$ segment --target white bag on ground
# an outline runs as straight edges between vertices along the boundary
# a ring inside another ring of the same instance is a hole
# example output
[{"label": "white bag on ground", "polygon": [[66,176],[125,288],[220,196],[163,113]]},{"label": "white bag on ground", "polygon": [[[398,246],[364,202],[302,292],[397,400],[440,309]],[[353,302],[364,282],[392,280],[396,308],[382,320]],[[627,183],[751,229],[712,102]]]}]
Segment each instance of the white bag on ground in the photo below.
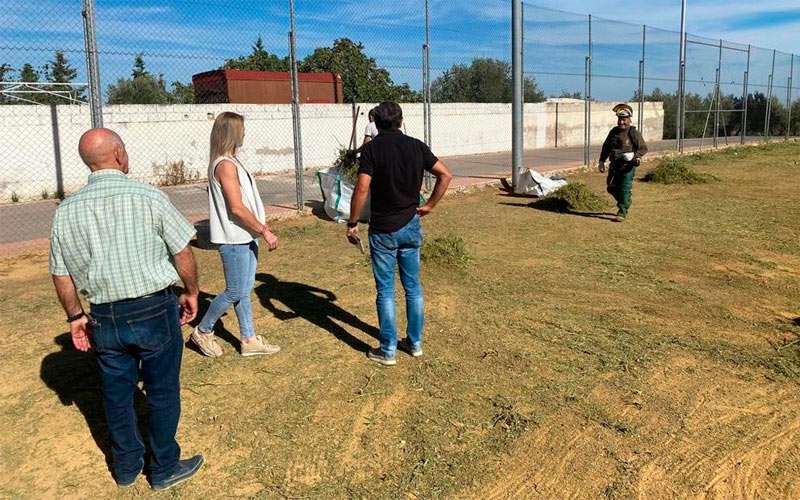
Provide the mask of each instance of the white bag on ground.
[{"label": "white bag on ground", "polygon": [[545,196],[550,193],[567,184],[567,180],[558,176],[553,176],[547,177],[534,170],[528,169],[521,176],[519,182],[518,192],[522,194],[532,194],[540,197]]},{"label": "white bag on ground", "polygon": [[[328,168],[317,172],[317,178],[321,189],[323,200],[325,213],[333,220],[338,223],[346,222],[349,218],[350,214],[350,205],[353,193],[354,186],[342,178],[334,168]],[[361,216],[361,220],[368,220],[370,211],[368,199]]]}]

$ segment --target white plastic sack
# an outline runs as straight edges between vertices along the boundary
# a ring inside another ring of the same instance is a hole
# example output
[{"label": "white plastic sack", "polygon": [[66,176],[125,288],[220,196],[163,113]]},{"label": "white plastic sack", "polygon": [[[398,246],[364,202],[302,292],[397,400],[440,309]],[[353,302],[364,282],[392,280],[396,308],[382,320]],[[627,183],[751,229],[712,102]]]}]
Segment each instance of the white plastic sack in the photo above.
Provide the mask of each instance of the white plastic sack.
[{"label": "white plastic sack", "polygon": [[553,176],[547,177],[534,170],[528,169],[521,176],[519,181],[518,192],[526,194],[532,194],[540,197],[545,196],[550,193],[567,184],[567,180],[558,176]]},{"label": "white plastic sack", "polygon": [[[334,168],[317,171],[317,178],[321,189],[323,200],[325,213],[333,220],[338,223],[346,222],[349,218],[350,214],[350,207],[354,186],[342,178]],[[361,216],[360,220],[368,220],[370,211],[368,199]]]}]

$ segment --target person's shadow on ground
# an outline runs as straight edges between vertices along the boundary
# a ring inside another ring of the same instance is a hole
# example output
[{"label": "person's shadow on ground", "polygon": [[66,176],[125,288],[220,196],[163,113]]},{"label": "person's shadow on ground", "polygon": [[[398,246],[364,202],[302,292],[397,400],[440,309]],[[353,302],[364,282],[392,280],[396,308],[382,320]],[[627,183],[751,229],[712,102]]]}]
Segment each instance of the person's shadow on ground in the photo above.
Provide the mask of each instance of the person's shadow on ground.
[{"label": "person's shadow on ground", "polygon": [[[366,323],[351,313],[345,310],[335,303],[337,297],[333,292],[301,283],[282,281],[271,275],[262,273],[257,273],[256,280],[262,283],[255,288],[256,293],[262,305],[279,319],[284,321],[296,318],[302,318],[330,333],[355,350],[366,352],[370,346],[350,333],[344,328],[338,324],[334,320],[341,322],[358,329],[377,339],[379,338],[379,329]],[[275,302],[283,304],[286,309],[277,307]]]},{"label": "person's shadow on ground", "polygon": [[612,213],[600,212],[582,212],[574,211],[558,203],[558,200],[551,200],[544,198],[540,198],[528,203],[518,203],[502,202],[501,205],[526,208],[531,208],[543,211],[581,217],[594,218],[616,222],[616,215]]},{"label": "person's shadow on ground", "polygon": [[[104,454],[107,466],[111,465],[111,444],[103,406],[100,377],[94,353],[77,351],[74,347],[69,333],[63,333],[56,336],[53,340],[62,350],[47,355],[42,361],[40,369],[40,377],[47,386],[56,393],[62,405],[67,406],[75,405],[84,417],[92,437],[98,447]],[[134,397],[134,406],[136,410],[140,430],[146,444],[147,428],[146,399],[141,389],[137,388]]]}]

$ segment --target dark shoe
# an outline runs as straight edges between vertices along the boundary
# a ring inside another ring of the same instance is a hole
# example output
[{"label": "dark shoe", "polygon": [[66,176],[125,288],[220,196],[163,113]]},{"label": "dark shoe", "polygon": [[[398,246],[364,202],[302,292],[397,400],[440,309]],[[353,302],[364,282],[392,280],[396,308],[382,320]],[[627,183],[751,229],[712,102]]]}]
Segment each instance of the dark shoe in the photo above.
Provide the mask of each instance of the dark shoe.
[{"label": "dark shoe", "polygon": [[369,350],[367,354],[368,359],[375,362],[385,366],[393,366],[397,364],[395,358],[389,358],[383,354],[380,348],[375,348]]},{"label": "dark shoe", "polygon": [[204,463],[204,459],[202,455],[197,455],[189,459],[178,461],[172,474],[165,479],[159,482],[155,482],[151,485],[153,490],[165,490],[182,483],[186,481],[196,474]]},{"label": "dark shoe", "polygon": [[415,348],[408,338],[403,338],[398,343],[398,348],[403,351],[409,354],[413,357],[418,357],[422,356],[423,352],[421,346]]},{"label": "dark shoe", "polygon": [[133,485],[137,480],[143,469],[143,462],[141,468],[140,466],[139,472],[132,476],[125,478],[114,478],[116,483],[119,488],[127,488]]},{"label": "dark shoe", "polygon": [[135,484],[138,478],[138,473],[137,475],[132,477],[133,478],[122,480],[116,480],[117,487],[122,489],[127,488]]}]

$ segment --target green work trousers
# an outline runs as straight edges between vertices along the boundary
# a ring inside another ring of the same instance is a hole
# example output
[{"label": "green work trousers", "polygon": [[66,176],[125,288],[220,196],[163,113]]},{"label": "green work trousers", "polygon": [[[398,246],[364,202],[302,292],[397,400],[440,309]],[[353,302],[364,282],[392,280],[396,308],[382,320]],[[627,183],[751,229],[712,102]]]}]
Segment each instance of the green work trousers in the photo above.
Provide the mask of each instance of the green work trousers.
[{"label": "green work trousers", "polygon": [[621,215],[627,215],[629,209],[631,204],[631,193],[636,167],[628,165],[612,165],[609,170],[607,181],[607,190],[615,199]]}]

